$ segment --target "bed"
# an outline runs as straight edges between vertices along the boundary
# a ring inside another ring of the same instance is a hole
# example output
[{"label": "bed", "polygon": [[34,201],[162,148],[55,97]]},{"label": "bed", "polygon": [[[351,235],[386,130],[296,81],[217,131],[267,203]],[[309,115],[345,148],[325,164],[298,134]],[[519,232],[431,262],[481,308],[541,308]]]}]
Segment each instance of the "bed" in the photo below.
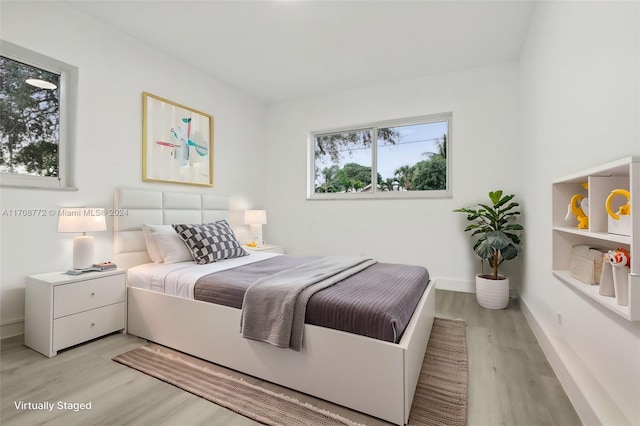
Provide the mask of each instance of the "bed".
[{"label": "bed", "polygon": [[[236,308],[194,300],[189,296],[190,290],[179,290],[176,295],[157,291],[152,283],[148,286],[128,286],[128,318],[127,329],[129,333],[250,375],[324,399],[399,425],[406,424],[435,314],[435,286],[431,283],[422,294],[415,310],[399,341],[395,343],[310,324],[304,324],[304,344],[300,351],[287,350],[244,338],[239,333],[241,311]],[[235,213],[229,210],[229,198],[217,195],[121,188],[114,190],[114,261],[121,267],[132,268],[131,282],[138,279],[133,275],[151,261],[147,252],[141,228],[142,224],[207,223],[228,218]]]}]

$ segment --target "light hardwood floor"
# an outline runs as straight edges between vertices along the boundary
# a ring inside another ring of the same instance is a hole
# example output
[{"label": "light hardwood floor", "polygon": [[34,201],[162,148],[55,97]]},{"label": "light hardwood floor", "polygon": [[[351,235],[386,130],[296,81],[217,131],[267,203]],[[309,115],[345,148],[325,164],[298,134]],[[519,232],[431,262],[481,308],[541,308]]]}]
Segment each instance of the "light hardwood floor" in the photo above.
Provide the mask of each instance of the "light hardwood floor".
[{"label": "light hardwood floor", "polygon": [[[23,346],[21,336],[3,340],[0,355],[0,424],[5,425],[222,425],[252,425],[256,423],[165,383],[111,361],[112,357],[144,344],[143,340],[129,335],[116,334],[60,352],[56,357],[49,359]],[[437,290],[437,312],[440,317],[465,320],[467,324],[467,341],[469,360],[469,425],[580,425],[580,421],[527,324],[517,302],[512,300],[508,309],[497,311],[487,310],[476,305],[475,295]],[[254,382],[311,402],[362,423],[375,426],[385,423],[315,399],[250,378]],[[91,410],[75,411],[54,409],[50,412],[39,410],[19,410],[14,404],[21,402],[65,402],[74,403],[91,402]]]}]

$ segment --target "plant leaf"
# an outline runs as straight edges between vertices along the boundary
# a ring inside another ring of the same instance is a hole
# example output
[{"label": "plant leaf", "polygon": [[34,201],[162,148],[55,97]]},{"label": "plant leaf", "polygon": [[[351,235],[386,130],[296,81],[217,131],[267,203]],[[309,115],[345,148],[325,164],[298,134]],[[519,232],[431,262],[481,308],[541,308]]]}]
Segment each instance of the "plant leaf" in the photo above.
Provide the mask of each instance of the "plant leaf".
[{"label": "plant leaf", "polygon": [[488,240],[484,239],[485,240],[479,240],[475,247],[474,248],[475,253],[480,257],[483,259],[491,259],[494,253],[494,248],[489,244]]},{"label": "plant leaf", "polygon": [[502,196],[503,191],[501,190],[496,190],[498,191],[490,192],[489,193],[489,197],[493,204],[496,205],[499,201]]},{"label": "plant leaf", "polygon": [[513,259],[518,256],[518,251],[516,247],[512,244],[509,244],[509,245],[501,249],[500,252],[501,257],[505,260],[509,260]]},{"label": "plant leaf", "polygon": [[498,209],[508,202],[509,201],[514,198],[515,195],[508,195],[506,196],[505,196],[498,201],[498,203],[494,203],[494,208]]},{"label": "plant leaf", "polygon": [[487,234],[487,240],[493,249],[500,250],[506,247],[510,244],[510,240],[508,236],[504,232],[500,231],[492,231]]},{"label": "plant leaf", "polygon": [[520,244],[520,239],[518,235],[511,233],[505,232],[506,235],[516,244]]},{"label": "plant leaf", "polygon": [[497,212],[492,209],[493,208],[483,204],[479,204],[484,209],[479,211],[479,212],[481,216],[485,217],[494,222],[497,222],[499,218]]},{"label": "plant leaf", "polygon": [[475,230],[471,235],[472,237],[476,235],[482,234],[486,234],[487,232],[491,232],[491,230],[485,227]]},{"label": "plant leaf", "polygon": [[[520,205],[518,204],[520,203],[514,202],[512,203],[511,203],[502,209],[501,208],[501,213],[505,213],[512,209]],[[504,197],[507,201],[514,197],[512,196],[508,196],[511,198]]]}]

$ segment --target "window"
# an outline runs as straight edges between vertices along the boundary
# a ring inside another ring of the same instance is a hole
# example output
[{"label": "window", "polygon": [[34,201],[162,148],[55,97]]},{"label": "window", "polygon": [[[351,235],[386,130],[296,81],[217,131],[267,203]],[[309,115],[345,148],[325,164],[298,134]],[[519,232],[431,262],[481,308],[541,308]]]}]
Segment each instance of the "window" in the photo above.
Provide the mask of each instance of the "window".
[{"label": "window", "polygon": [[395,198],[440,197],[449,196],[449,186],[450,160],[447,155],[451,144],[451,127],[452,113],[399,120],[329,132],[318,132],[311,135],[311,148],[309,199],[361,198]]},{"label": "window", "polygon": [[9,186],[48,188],[64,188],[71,185],[70,172],[70,150],[73,144],[72,119],[71,115],[76,91],[77,68],[12,44],[2,40],[0,52],[0,74],[2,82],[0,91],[0,174],[2,185]]}]

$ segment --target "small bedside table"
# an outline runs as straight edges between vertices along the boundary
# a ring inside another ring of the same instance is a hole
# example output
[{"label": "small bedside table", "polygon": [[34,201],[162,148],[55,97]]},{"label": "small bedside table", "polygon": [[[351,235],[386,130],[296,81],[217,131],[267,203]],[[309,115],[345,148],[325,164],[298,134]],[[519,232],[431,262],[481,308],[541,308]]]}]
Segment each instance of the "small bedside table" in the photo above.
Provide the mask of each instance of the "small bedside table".
[{"label": "small bedside table", "polygon": [[57,351],[104,335],[119,330],[124,330],[126,326],[126,285],[125,270],[112,270],[103,272],[91,272],[76,276],[58,272],[35,275],[27,277],[25,295],[25,328],[24,335],[25,345],[49,357],[57,356]]},{"label": "small bedside table", "polygon": [[264,244],[260,247],[250,247],[245,245],[241,246],[246,250],[258,251],[271,253],[284,254],[285,252],[283,247],[277,245],[269,244]]}]

